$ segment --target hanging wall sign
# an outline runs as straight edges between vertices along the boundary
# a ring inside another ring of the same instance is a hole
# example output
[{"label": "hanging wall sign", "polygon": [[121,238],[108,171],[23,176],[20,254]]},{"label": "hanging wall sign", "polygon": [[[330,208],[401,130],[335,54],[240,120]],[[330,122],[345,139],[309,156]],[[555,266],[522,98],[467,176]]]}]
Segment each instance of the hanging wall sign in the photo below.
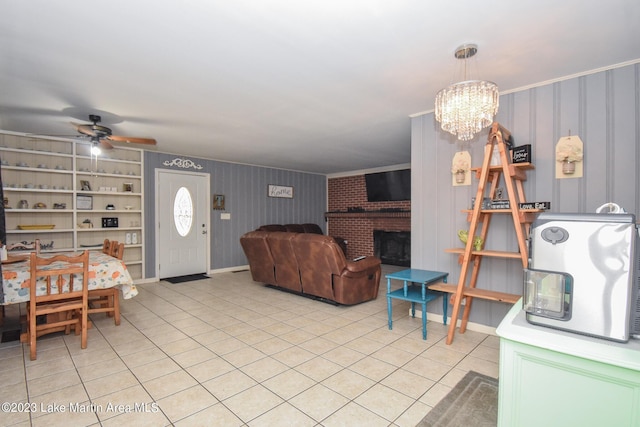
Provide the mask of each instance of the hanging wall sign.
[{"label": "hanging wall sign", "polygon": [[293,198],[293,187],[289,186],[268,185],[268,196],[278,198]]},{"label": "hanging wall sign", "polygon": [[471,173],[470,169],[471,159],[469,151],[460,151],[455,153],[452,162],[451,172],[452,176],[452,186],[458,186],[471,185]]},{"label": "hanging wall sign", "polygon": [[556,146],[556,178],[579,178],[583,176],[583,143],[579,137],[570,135],[570,136],[560,138]]}]

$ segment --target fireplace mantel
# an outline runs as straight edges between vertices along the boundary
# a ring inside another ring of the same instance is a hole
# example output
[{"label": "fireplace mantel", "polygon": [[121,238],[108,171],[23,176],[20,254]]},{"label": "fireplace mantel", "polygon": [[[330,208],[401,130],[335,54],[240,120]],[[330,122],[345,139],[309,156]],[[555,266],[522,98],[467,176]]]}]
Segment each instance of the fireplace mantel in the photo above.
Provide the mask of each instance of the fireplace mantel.
[{"label": "fireplace mantel", "polygon": [[325,212],[325,218],[411,218],[411,211],[396,211],[378,210],[376,211],[343,211]]}]

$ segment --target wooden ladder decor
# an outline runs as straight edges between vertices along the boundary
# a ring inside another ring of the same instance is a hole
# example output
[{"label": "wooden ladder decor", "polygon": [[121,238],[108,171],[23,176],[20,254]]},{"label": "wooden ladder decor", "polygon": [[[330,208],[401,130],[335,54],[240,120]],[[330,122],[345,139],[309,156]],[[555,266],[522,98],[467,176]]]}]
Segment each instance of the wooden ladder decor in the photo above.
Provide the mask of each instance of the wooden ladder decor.
[{"label": "wooden ladder decor", "polygon": [[[510,132],[497,123],[493,123],[485,149],[483,162],[481,168],[473,168],[478,179],[478,186],[474,205],[471,210],[465,210],[469,223],[468,238],[464,249],[459,248],[447,249],[446,252],[458,254],[461,268],[458,284],[433,284],[430,289],[451,293],[453,307],[451,320],[446,341],[448,345],[452,343],[457,325],[457,321],[461,306],[466,299],[459,332],[463,334],[466,330],[473,299],[477,298],[513,304],[519,300],[521,295],[482,289],[476,287],[479,272],[483,256],[520,259],[524,268],[528,265],[528,250],[526,241],[531,223],[539,210],[529,209],[519,209],[519,203],[526,202],[522,183],[526,178],[526,170],[534,168],[531,163],[511,164],[509,149],[505,141],[510,141]],[[510,214],[513,220],[519,251],[514,252],[487,250],[483,247],[479,250],[474,249],[474,237],[479,229],[479,237],[486,243],[492,214]],[[509,203],[509,209],[490,209],[482,206],[484,197],[494,200],[501,177],[503,176]],[[498,147],[501,162],[500,166],[492,166],[491,161],[494,147]]]}]

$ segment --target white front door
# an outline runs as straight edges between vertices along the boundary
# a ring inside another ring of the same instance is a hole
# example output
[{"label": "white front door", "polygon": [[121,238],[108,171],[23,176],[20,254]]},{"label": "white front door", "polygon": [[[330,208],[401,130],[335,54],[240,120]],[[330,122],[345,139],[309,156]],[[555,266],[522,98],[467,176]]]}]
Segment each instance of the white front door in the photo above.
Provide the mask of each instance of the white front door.
[{"label": "white front door", "polygon": [[207,272],[207,258],[209,243],[208,227],[209,185],[209,174],[203,174],[157,169],[156,174],[156,217],[158,221],[156,228],[157,243],[156,254],[158,273],[159,278],[173,277]]}]

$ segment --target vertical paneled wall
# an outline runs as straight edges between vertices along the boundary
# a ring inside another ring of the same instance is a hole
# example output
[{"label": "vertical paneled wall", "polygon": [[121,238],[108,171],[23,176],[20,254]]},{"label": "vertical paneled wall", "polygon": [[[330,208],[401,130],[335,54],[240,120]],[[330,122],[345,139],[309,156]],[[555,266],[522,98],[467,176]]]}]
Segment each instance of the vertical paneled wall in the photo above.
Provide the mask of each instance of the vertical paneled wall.
[{"label": "vertical paneled wall", "polygon": [[[529,172],[524,191],[528,201],[550,201],[552,212],[595,212],[596,208],[607,202],[615,202],[631,213],[640,215],[640,63],[621,67],[500,96],[500,108],[496,120],[512,132],[515,145],[531,144],[535,170]],[[450,169],[453,155],[460,147],[450,135],[440,130],[433,113],[412,118],[412,267],[450,272],[450,283],[457,283],[459,271],[456,255],[445,253],[445,248],[462,246],[457,237],[457,230],[469,228],[465,215],[459,211],[470,207],[471,197],[475,196],[476,185],[452,187]],[[477,286],[512,293],[522,293],[522,266],[519,261],[484,258]],[[584,144],[583,178],[555,179],[555,146],[559,138],[570,134],[580,136]],[[509,217],[494,214],[486,248],[517,251],[513,226]],[[470,321],[496,327],[511,306],[505,304],[475,300]],[[465,147],[471,152],[473,165],[479,166],[489,131],[485,130]],[[438,310],[435,304],[430,310]]]},{"label": "vertical paneled wall", "polygon": [[[264,224],[277,223],[316,223],[325,229],[324,213],[326,209],[326,177],[322,175],[194,158],[188,159],[203,167],[196,172],[210,174],[210,189],[212,194],[225,194],[225,211],[213,210],[210,205],[211,270],[247,265],[247,261],[238,240],[241,235]],[[181,170],[176,166],[166,166],[162,163],[181,157],[175,155],[145,151],[145,225],[146,229],[145,244],[147,249],[145,272],[145,277],[155,277],[155,247],[156,243],[155,228],[155,168]],[[270,184],[294,187],[293,199],[267,197],[267,187]],[[219,215],[223,212],[231,214],[231,220],[222,220]]]}]

